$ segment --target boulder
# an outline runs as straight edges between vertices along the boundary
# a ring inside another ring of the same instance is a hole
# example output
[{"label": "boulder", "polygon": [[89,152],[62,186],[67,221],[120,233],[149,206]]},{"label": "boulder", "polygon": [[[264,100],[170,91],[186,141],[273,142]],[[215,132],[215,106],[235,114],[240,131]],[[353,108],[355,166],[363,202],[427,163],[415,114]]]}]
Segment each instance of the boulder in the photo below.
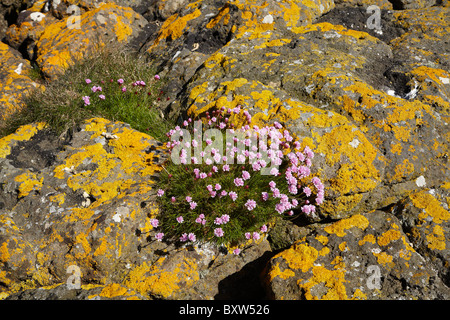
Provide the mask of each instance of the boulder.
[{"label": "boulder", "polygon": [[22,58],[19,52],[10,47],[2,42],[0,42],[0,125],[1,129],[4,125],[4,121],[10,117],[14,112],[21,109],[23,104],[22,100],[23,96],[27,95],[29,91],[34,89],[39,86],[37,83],[30,79],[31,66],[29,61]]},{"label": "boulder", "polygon": [[[272,251],[268,242],[265,238],[243,245],[241,256],[231,255],[232,249],[220,248],[207,243],[185,246],[156,241],[154,236],[156,232],[149,221],[158,215],[153,185],[161,164],[167,156],[161,144],[147,135],[131,129],[124,123],[95,118],[88,121],[63,139],[54,136],[46,130],[43,123],[21,127],[17,132],[0,140],[0,175],[2,179],[0,186],[0,280],[2,284],[0,296],[15,299],[83,299],[118,298],[211,299],[215,297],[230,298],[244,295],[233,286],[239,282],[257,295],[264,291],[253,271],[262,271],[264,265],[259,259]],[[78,288],[71,286],[75,275],[79,277]]]},{"label": "boulder", "polygon": [[414,248],[401,228],[401,224],[394,215],[379,211],[375,211],[363,214],[357,214],[333,223],[311,226],[309,234],[296,242],[288,249],[274,256],[267,266],[266,281],[268,293],[273,299],[296,300],[302,299],[311,300],[321,299],[332,300],[361,299],[377,300],[394,299],[422,299],[429,300],[449,298],[450,291],[432,267],[433,263],[419,254]]}]

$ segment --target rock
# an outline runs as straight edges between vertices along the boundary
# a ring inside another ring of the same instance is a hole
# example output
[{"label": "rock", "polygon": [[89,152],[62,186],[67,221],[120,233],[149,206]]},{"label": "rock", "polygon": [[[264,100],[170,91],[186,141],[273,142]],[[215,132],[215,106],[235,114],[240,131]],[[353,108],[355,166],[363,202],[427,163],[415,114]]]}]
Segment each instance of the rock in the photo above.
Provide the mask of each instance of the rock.
[{"label": "rock", "polygon": [[39,86],[39,85],[30,79],[29,74],[31,70],[30,62],[21,57],[20,53],[0,41],[0,79],[2,79],[0,83],[0,128],[4,127],[4,121],[10,117],[14,112],[21,109],[23,103],[22,98],[30,90],[34,89]]},{"label": "rock", "polygon": [[295,242],[293,246],[273,257],[268,264],[267,277],[267,287],[272,298],[290,300],[295,299],[327,299],[331,300],[358,299],[448,299],[450,291],[433,269],[429,261],[416,252],[401,228],[401,224],[393,215],[378,211],[360,214],[329,224],[321,225],[301,240]]},{"label": "rock", "polygon": [[450,214],[448,201],[450,194],[449,190],[450,186],[448,182],[433,189],[426,189],[411,195],[392,210],[399,219],[402,224],[403,229],[412,243],[416,251],[432,262],[440,277],[448,287],[450,284],[450,276],[448,266],[450,262]]},{"label": "rock", "polygon": [[[252,272],[263,269],[271,250],[267,239],[244,245],[240,256],[231,255],[231,249],[216,247],[206,243],[193,246],[178,247],[172,244],[155,241],[156,232],[149,221],[159,213],[154,201],[156,193],[152,186],[160,165],[167,155],[160,143],[122,123],[114,123],[97,117],[88,121],[64,140],[59,140],[46,131],[43,123],[21,127],[16,133],[0,139],[0,191],[0,280],[2,284],[0,296],[15,299],[75,299],[132,298],[197,299],[230,298],[244,294],[234,288],[236,282],[244,284],[257,296],[264,291]],[[80,287],[78,291],[65,285],[71,281],[74,269],[78,271]],[[113,134],[117,138],[107,139],[104,132]]]},{"label": "rock", "polygon": [[51,78],[62,72],[75,59],[80,59],[85,55],[92,53],[97,48],[107,45],[111,41],[116,41],[121,42],[128,41],[134,36],[146,25],[147,21],[142,17],[129,8],[121,7],[111,3],[104,3],[97,8],[87,11],[80,15],[69,16],[56,23],[49,25],[40,36],[36,44],[38,48],[36,61],[45,75]]}]

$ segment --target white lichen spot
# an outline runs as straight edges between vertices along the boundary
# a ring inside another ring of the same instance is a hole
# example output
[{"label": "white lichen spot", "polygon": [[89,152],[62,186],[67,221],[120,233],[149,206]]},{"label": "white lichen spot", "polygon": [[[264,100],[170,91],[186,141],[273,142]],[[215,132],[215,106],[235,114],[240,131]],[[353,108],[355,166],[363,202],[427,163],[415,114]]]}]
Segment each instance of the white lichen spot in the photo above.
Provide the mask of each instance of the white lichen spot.
[{"label": "white lichen spot", "polygon": [[118,139],[118,136],[107,132],[102,132],[102,134],[101,135],[107,139]]},{"label": "white lichen spot", "polygon": [[356,149],[359,145],[360,143],[360,141],[356,138],[355,138],[348,144],[351,146]]},{"label": "white lichen spot", "polygon": [[444,84],[449,84],[450,83],[450,79],[449,78],[445,78],[439,77],[440,81]]},{"label": "white lichen spot", "polygon": [[423,187],[427,184],[426,183],[424,176],[419,176],[415,181],[416,185],[419,187]]},{"label": "white lichen spot", "polygon": [[20,75],[22,71],[23,63],[19,63],[18,67],[13,71],[15,72],[19,75]]},{"label": "white lichen spot", "polygon": [[30,19],[35,22],[39,22],[43,20],[41,19],[44,19],[45,16],[46,15],[40,12],[34,12],[30,14]]},{"label": "white lichen spot", "polygon": [[262,23],[265,24],[272,24],[274,21],[273,16],[269,14],[267,15],[263,18],[263,19]]},{"label": "white lichen spot", "polygon": [[115,222],[119,223],[121,220],[121,216],[118,212],[117,214],[115,214],[112,218]]}]

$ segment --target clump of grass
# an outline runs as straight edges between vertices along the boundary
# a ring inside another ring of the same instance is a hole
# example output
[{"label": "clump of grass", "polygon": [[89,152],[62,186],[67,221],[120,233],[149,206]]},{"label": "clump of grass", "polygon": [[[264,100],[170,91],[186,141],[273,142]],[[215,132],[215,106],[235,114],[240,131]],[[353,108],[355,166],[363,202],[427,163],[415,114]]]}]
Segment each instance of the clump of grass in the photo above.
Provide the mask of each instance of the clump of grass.
[{"label": "clump of grass", "polygon": [[[250,128],[251,116],[238,107],[233,110],[214,111],[211,118],[208,114],[206,126],[201,126],[196,122],[189,119],[183,122],[184,129],[178,126],[168,132],[168,136],[172,139],[167,144],[172,155],[165,165],[159,181],[158,200],[161,209],[159,219],[152,219],[152,224],[156,229],[155,240],[166,240],[183,243],[203,241],[233,246],[247,240],[257,240],[268,231],[268,223],[279,217],[292,218],[299,215],[314,216],[316,209],[324,200],[324,186],[318,177],[312,177],[310,168],[315,154],[307,147],[301,148],[301,143],[297,141],[278,123],[260,128],[256,126]],[[228,120],[233,113],[239,117],[243,115],[247,117],[248,124],[239,130],[233,129]],[[239,255],[239,248],[233,252]]]},{"label": "clump of grass", "polygon": [[115,121],[121,121],[130,124],[132,128],[149,134],[158,139],[164,139],[166,131],[171,127],[163,118],[159,106],[162,100],[166,99],[161,89],[164,80],[155,79],[155,68],[145,61],[123,47],[111,46],[99,50],[85,59],[77,62],[68,68],[65,73],[54,80],[45,82],[45,90],[34,90],[24,99],[25,107],[8,121],[6,128],[2,134],[9,134],[22,125],[43,120],[54,133],[60,134],[92,117],[102,117]]}]

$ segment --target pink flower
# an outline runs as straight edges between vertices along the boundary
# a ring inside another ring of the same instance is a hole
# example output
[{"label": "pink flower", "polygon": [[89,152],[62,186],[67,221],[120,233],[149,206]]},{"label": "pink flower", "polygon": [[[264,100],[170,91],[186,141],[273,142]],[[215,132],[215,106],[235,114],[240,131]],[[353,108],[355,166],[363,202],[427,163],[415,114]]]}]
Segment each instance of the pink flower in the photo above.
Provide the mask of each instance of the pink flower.
[{"label": "pink flower", "polygon": [[101,100],[105,100],[105,95],[101,94],[103,95],[99,95],[99,97]]},{"label": "pink flower", "polygon": [[228,194],[233,201],[234,201],[236,200],[238,196],[236,192],[232,191],[231,190]]},{"label": "pink flower", "polygon": [[249,172],[248,172],[244,170],[243,172],[242,170],[242,176],[243,180],[246,180],[250,179],[250,175]]},{"label": "pink flower", "polygon": [[184,232],[180,238],[180,241],[185,242],[188,240],[188,235],[185,233]]},{"label": "pink flower", "polygon": [[255,201],[251,199],[250,199],[245,203],[245,207],[250,211],[253,210],[256,206],[256,201]]},{"label": "pink flower", "polygon": [[296,185],[289,185],[288,190],[291,194],[296,195],[298,193],[298,189],[297,189]]},{"label": "pink flower", "polygon": [[160,76],[159,75],[155,75],[154,78],[156,80],[160,80]]},{"label": "pink flower", "polygon": [[270,170],[270,174],[276,176],[280,173],[279,172],[278,168],[273,168]]},{"label": "pink flower", "polygon": [[207,176],[207,174],[203,172],[202,173],[201,172],[199,176],[201,179],[205,179]]},{"label": "pink flower", "polygon": [[245,234],[245,238],[248,240],[251,239],[251,233],[250,232],[246,232]]},{"label": "pink flower", "polygon": [[102,88],[99,86],[93,86],[91,90],[95,93],[95,92],[100,91],[102,91]]},{"label": "pink flower", "polygon": [[193,242],[196,241],[196,237],[194,233],[189,233],[188,238],[189,240]]},{"label": "pink flower", "polygon": [[191,202],[190,203],[190,209],[193,210],[197,207],[197,203],[193,201]]},{"label": "pink flower", "polygon": [[260,231],[264,233],[267,232],[268,229],[266,225],[262,225],[264,226],[261,226]]},{"label": "pink flower", "polygon": [[85,104],[85,106],[90,105],[90,100],[89,96],[83,96],[83,98],[82,98]]},{"label": "pink flower", "polygon": [[255,240],[259,240],[260,238],[260,234],[259,233],[255,231],[254,233],[253,231],[252,238]]},{"label": "pink flower", "polygon": [[173,195],[171,198],[171,202],[173,203],[176,202],[176,199]]},{"label": "pink flower", "polygon": [[217,192],[215,191],[211,191],[210,194],[210,195],[213,199],[217,194]]},{"label": "pink flower", "polygon": [[217,191],[221,189],[221,185],[219,184],[215,184],[215,190],[217,190]]},{"label": "pink flower", "polygon": [[301,211],[306,214],[309,215],[310,213],[314,213],[315,211],[315,206],[313,205],[304,205],[303,207],[302,205]]},{"label": "pink flower", "polygon": [[207,185],[207,187],[206,187],[209,192],[212,192],[213,190],[213,186],[211,185]]},{"label": "pink flower", "polygon": [[309,187],[305,187],[304,186],[303,191],[308,198],[310,196],[312,192],[310,188]]},{"label": "pink flower", "polygon": [[221,218],[224,224],[228,223],[230,219],[229,215],[227,214],[225,214],[221,216]]},{"label": "pink flower", "polygon": [[223,166],[223,171],[225,172],[230,170],[229,164],[228,166],[227,164]]},{"label": "pink flower", "polygon": [[217,228],[215,229],[214,230],[214,235],[217,237],[222,237],[224,234],[223,230],[221,229],[223,228]]},{"label": "pink flower", "polygon": [[244,186],[244,182],[243,179],[239,178],[235,178],[234,181],[234,182],[237,187],[242,186]]},{"label": "pink flower", "polygon": [[155,237],[158,241],[162,241],[163,237],[164,237],[164,233],[157,233],[155,236]]},{"label": "pink flower", "polygon": [[269,194],[266,192],[262,192],[262,199],[265,201],[267,201],[269,197]]},{"label": "pink flower", "polygon": [[269,184],[270,188],[272,189],[276,187],[276,183],[274,181],[270,181]]},{"label": "pink flower", "polygon": [[123,92],[127,92],[125,91],[127,90],[125,86],[123,87],[122,87],[121,91]]},{"label": "pink flower", "polygon": [[216,217],[214,221],[214,224],[219,225],[223,224],[223,222],[222,218],[218,217]]},{"label": "pink flower", "polygon": [[85,81],[88,85],[89,84],[92,82],[90,79],[85,79]]},{"label": "pink flower", "polygon": [[226,196],[228,194],[227,191],[223,190],[222,190],[220,194],[221,197]]},{"label": "pink flower", "polygon": [[164,194],[164,190],[160,189],[157,191],[157,196],[160,197],[162,197]]},{"label": "pink flower", "polygon": [[190,203],[192,201],[192,197],[188,196],[186,196],[185,200]]},{"label": "pink flower", "polygon": [[177,222],[179,223],[183,223],[184,220],[182,216],[180,216],[176,218]]},{"label": "pink flower", "polygon": [[159,220],[157,219],[150,219],[150,224],[155,228],[157,228],[159,224]]},{"label": "pink flower", "polygon": [[121,78],[117,80],[118,84],[123,84],[124,82],[125,81]]},{"label": "pink flower", "polygon": [[233,254],[238,255],[239,255],[241,250],[238,248],[237,248],[233,250]]}]

